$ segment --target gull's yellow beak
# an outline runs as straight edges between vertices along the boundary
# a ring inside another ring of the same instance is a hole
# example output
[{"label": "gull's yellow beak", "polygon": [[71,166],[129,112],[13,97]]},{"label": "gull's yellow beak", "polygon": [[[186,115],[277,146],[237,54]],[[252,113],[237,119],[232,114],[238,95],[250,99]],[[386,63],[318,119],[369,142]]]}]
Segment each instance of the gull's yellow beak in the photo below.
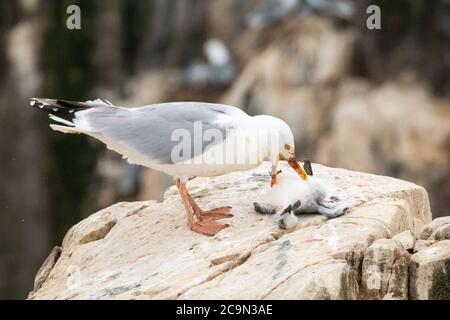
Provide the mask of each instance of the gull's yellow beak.
[{"label": "gull's yellow beak", "polygon": [[288,158],[286,158],[282,156],[283,159],[287,161],[290,166],[297,172],[302,179],[306,181],[308,178],[307,179],[307,174],[304,170],[299,164],[296,159],[295,156],[292,156]]},{"label": "gull's yellow beak", "polygon": [[287,160],[289,164],[299,175],[302,179],[306,181],[308,179],[307,176],[307,175],[303,168],[300,166],[295,157],[292,157]]}]

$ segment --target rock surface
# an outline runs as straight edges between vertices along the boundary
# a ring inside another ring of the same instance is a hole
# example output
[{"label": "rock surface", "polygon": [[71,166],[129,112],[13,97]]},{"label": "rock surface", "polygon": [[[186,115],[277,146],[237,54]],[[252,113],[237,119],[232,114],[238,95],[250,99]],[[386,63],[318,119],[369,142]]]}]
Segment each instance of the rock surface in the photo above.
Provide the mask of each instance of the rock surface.
[{"label": "rock surface", "polygon": [[[205,209],[232,204],[234,217],[226,221],[232,225],[212,238],[193,233],[187,227],[183,208],[175,187],[168,188],[163,202],[120,203],[92,215],[71,228],[63,241],[61,255],[38,290],[29,294],[29,299],[269,299],[356,299],[360,292],[364,254],[376,240],[390,238],[406,230],[412,230],[417,238],[424,223],[430,222],[431,215],[427,193],[422,187],[398,179],[313,165],[315,174],[335,189],[335,194],[348,202],[352,208],[347,215],[330,220],[318,215],[304,215],[295,230],[280,231],[274,217],[262,216],[253,211],[253,201],[263,201],[269,187],[268,162],[254,170],[206,179],[198,178],[189,182],[188,187],[194,197]],[[291,170],[283,165],[282,170]]]},{"label": "rock surface", "polygon": [[42,285],[48,277],[58,259],[59,259],[61,252],[61,248],[57,246],[52,249],[52,250],[50,254],[46,259],[38,271],[35,277],[34,286],[34,291],[38,290]]},{"label": "rock surface", "polygon": [[445,240],[450,240],[450,224],[449,224],[442,226],[436,230],[436,232],[430,237],[433,239],[438,241]]},{"label": "rock surface", "polygon": [[365,251],[364,256],[362,272],[362,288],[361,297],[368,299],[408,299],[408,271],[409,255],[400,241],[393,239],[378,239]]},{"label": "rock surface", "polygon": [[414,252],[417,252],[426,248],[434,244],[436,242],[432,240],[417,240],[414,247]]},{"label": "rock surface", "polygon": [[416,245],[416,240],[414,235],[412,231],[408,230],[394,236],[393,239],[398,240],[403,246],[405,250],[410,251],[408,252],[414,251],[415,243]]},{"label": "rock surface", "polygon": [[437,218],[432,221],[432,222],[425,226],[420,234],[420,239],[423,240],[437,240],[436,236],[437,234],[439,239],[441,236],[445,236],[445,231],[448,225],[449,227],[450,225],[450,216],[446,216],[444,217]]}]

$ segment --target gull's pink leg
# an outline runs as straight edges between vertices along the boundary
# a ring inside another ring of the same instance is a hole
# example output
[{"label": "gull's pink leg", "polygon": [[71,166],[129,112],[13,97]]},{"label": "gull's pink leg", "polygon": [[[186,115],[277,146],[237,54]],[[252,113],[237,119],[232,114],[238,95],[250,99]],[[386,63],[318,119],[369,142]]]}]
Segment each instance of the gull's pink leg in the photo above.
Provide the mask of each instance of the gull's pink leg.
[{"label": "gull's pink leg", "polygon": [[194,213],[199,214],[194,212],[200,208],[196,205],[196,209],[192,207],[190,196],[187,190],[185,183],[182,183],[180,179],[176,179],[176,184],[183,202],[187,215],[188,225],[192,231],[209,236],[213,236],[221,230],[229,226],[226,224],[224,225],[210,219],[203,219],[197,222],[194,219]]}]

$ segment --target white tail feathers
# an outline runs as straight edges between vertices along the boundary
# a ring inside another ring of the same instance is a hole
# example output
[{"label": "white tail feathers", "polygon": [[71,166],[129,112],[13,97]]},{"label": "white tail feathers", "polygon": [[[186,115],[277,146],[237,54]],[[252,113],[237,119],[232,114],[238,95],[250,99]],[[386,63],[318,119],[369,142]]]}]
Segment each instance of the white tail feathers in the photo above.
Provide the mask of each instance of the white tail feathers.
[{"label": "white tail feathers", "polygon": [[56,131],[57,131],[69,134],[76,134],[80,133],[78,130],[73,127],[65,126],[60,125],[50,124],[50,128]]},{"label": "white tail feathers", "polygon": [[74,127],[76,125],[73,122],[66,120],[57,116],[53,114],[49,114],[49,117],[50,119],[60,123],[65,124],[65,125]]}]

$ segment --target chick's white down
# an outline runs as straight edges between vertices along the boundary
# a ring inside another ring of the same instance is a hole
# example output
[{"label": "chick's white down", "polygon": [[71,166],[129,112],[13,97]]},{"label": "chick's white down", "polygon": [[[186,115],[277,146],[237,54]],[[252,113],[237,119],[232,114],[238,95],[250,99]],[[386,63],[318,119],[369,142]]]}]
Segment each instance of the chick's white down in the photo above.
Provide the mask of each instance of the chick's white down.
[{"label": "chick's white down", "polygon": [[[271,189],[268,195],[269,205],[275,208],[279,214],[278,221],[280,228],[285,229],[292,229],[297,225],[298,221],[297,215],[303,213],[317,213],[328,217],[329,218],[334,218],[346,213],[348,205],[329,196],[333,191],[321,179],[314,176],[309,176],[307,182],[301,179],[295,174],[288,172],[283,172],[278,175],[278,181]],[[294,205],[300,201],[300,206],[297,207]],[[285,210],[291,206],[292,210]]]},{"label": "chick's white down", "polygon": [[309,176],[307,181],[300,179],[295,173],[283,172],[277,175],[277,182],[271,189],[269,193],[269,202],[275,207],[282,209],[293,204],[300,199],[302,212],[316,212],[317,202],[321,202],[325,200],[329,191],[321,179],[314,176]]}]

